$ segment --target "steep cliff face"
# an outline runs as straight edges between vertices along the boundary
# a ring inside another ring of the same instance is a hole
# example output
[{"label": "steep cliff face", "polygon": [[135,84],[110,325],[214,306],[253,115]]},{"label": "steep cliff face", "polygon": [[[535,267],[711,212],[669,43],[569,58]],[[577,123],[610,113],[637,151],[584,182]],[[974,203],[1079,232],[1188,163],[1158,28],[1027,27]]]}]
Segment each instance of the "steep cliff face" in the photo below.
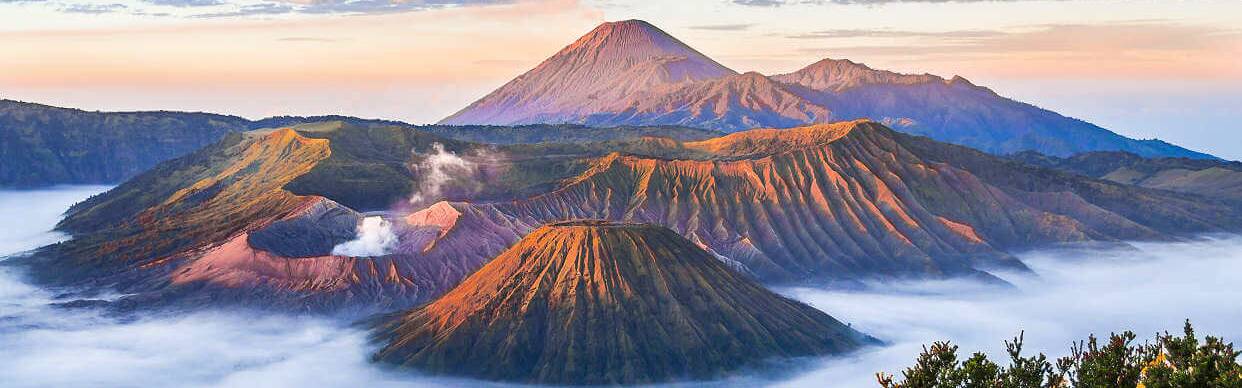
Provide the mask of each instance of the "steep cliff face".
[{"label": "steep cliff face", "polygon": [[722,377],[727,372],[778,358],[850,352],[871,340],[816,309],[774,294],[722,264],[719,260],[672,231],[659,226],[581,221],[544,226],[534,231],[436,301],[379,323],[374,337],[385,346],[374,356],[377,360],[425,372],[531,383],[574,384],[627,384]]}]

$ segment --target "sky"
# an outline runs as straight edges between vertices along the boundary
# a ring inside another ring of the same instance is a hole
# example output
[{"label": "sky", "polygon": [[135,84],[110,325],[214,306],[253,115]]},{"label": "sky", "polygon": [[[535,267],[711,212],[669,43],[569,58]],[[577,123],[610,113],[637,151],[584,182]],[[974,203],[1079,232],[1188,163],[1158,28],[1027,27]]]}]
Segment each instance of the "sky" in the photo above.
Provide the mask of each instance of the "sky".
[{"label": "sky", "polygon": [[734,70],[775,74],[789,72],[826,57],[849,59],[887,70],[964,77],[1004,95],[1093,122],[1133,138],[1158,138],[1232,159],[1242,159],[1242,26],[1242,1],[996,0],[692,0],[681,1],[549,0],[0,0],[0,97],[94,110],[183,110],[216,112],[246,116],[341,114],[429,124],[447,116],[528,69],[601,22],[637,18],[651,22]]}]

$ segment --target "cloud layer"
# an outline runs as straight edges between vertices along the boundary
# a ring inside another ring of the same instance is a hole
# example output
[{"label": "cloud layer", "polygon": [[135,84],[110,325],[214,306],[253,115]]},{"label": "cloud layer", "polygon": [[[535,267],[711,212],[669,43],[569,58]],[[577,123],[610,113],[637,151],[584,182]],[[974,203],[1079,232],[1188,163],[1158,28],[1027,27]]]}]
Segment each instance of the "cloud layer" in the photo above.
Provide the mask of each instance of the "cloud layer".
[{"label": "cloud layer", "polygon": [[850,358],[819,362],[811,372],[777,384],[781,386],[812,387],[831,380],[844,387],[874,386],[873,374],[879,371],[897,373],[912,364],[921,346],[939,340],[951,340],[965,352],[984,351],[994,358],[1003,357],[1003,341],[1024,331],[1028,349],[1046,352],[1052,357],[1065,356],[1072,341],[1082,340],[1093,333],[1100,337],[1114,331],[1133,330],[1143,339],[1152,339],[1158,331],[1179,332],[1184,319],[1191,319],[1200,333],[1218,335],[1235,342],[1242,341],[1242,309],[1236,308],[1236,300],[1242,300],[1242,290],[1234,284],[1242,275],[1242,237],[1229,236],[1182,243],[1139,243],[1132,249],[1042,251],[1020,255],[1039,275],[1034,277],[1006,275],[1019,289],[1002,292],[968,283],[948,282],[877,286],[885,292],[837,292],[809,289],[791,289],[784,292],[825,311],[863,331],[890,342],[891,346],[867,351]]}]

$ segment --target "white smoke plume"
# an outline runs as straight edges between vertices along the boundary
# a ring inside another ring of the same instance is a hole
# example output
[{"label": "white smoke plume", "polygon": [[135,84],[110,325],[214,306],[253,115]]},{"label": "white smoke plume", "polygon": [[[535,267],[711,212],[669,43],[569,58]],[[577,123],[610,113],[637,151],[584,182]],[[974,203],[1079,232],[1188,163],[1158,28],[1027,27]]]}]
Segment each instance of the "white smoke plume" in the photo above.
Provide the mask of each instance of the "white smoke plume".
[{"label": "white smoke plume", "polygon": [[477,171],[477,164],[461,157],[451,151],[447,151],[442,143],[433,143],[433,152],[415,167],[420,174],[421,180],[408,201],[413,205],[422,205],[442,199],[443,191],[446,185],[456,180],[468,179],[474,176]]},{"label": "white smoke plume", "polygon": [[369,257],[382,256],[391,252],[398,242],[398,238],[392,229],[392,223],[378,216],[364,218],[357,228],[356,239],[336,245],[331,254],[358,257]]}]

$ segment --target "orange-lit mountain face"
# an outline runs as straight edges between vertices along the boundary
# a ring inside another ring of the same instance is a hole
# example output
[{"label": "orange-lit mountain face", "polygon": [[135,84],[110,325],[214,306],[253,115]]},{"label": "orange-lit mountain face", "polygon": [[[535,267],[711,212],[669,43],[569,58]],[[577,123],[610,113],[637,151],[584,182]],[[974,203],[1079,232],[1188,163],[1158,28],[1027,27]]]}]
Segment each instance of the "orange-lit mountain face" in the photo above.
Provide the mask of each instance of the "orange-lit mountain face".
[{"label": "orange-lit mountain face", "polygon": [[443,125],[486,124],[496,125],[570,123],[598,126],[637,125],[680,125],[732,132],[756,128],[785,128],[832,121],[872,119],[902,131],[1002,155],[1030,150],[1056,156],[1101,150],[1130,152],[1144,156],[1207,158],[1212,157],[1156,140],[1133,140],[1094,125],[1004,97],[959,77],[948,79],[928,74],[914,75],[878,70],[847,60],[824,59],[792,73],[768,77],[754,72],[739,74],[724,67],[646,22],[630,20],[603,24],[531,70],[442,121]]},{"label": "orange-lit mountain face", "polygon": [[[706,141],[683,143],[684,148],[713,154],[709,160],[675,160],[616,154],[594,160],[592,167],[557,190],[525,200],[484,204],[454,203],[468,217],[492,218],[495,225],[534,225],[559,219],[592,218],[656,223],[665,225],[768,282],[850,282],[865,279],[977,276],[979,268],[1023,266],[1004,252],[1056,243],[1166,238],[1169,234],[1237,227],[1238,220],[1215,215],[1215,210],[1237,215],[1237,208],[1211,200],[1199,201],[1021,167],[974,151],[901,135],[873,122],[859,121],[781,130],[752,130]],[[1143,210],[1146,202],[1163,216]],[[1160,217],[1179,218],[1182,225]]]},{"label": "orange-lit mountain face", "polygon": [[[73,208],[59,227],[76,237],[26,259],[36,278],[52,284],[115,287],[132,296],[122,300],[135,306],[170,304],[250,304],[298,310],[372,312],[412,306],[440,295],[539,226],[568,219],[597,219],[665,225],[740,273],[771,284],[814,284],[959,277],[994,279],[984,271],[994,268],[1025,268],[1006,252],[1064,243],[1167,239],[1192,233],[1242,230],[1242,211],[1235,202],[1131,186],[1020,164],[966,148],[902,134],[869,120],[785,129],[758,129],[697,142],[650,137],[592,143],[486,146],[448,140],[410,128],[322,125],[238,135],[198,153],[166,163],[128,183]],[[447,201],[383,214],[397,243],[371,258],[332,254],[334,246],[353,239],[363,216],[346,204],[406,196],[436,173],[424,165],[432,154],[451,152],[473,168],[461,176],[439,176]]]},{"label": "orange-lit mountain face", "polygon": [[536,229],[436,301],[381,322],[374,338],[385,346],[374,356],[377,360],[430,373],[532,383],[571,384],[631,384],[720,377],[733,370],[783,358],[811,356],[847,352],[873,341],[820,311],[775,294],[722,264],[719,260],[671,230],[653,225],[582,221],[548,225]]}]

